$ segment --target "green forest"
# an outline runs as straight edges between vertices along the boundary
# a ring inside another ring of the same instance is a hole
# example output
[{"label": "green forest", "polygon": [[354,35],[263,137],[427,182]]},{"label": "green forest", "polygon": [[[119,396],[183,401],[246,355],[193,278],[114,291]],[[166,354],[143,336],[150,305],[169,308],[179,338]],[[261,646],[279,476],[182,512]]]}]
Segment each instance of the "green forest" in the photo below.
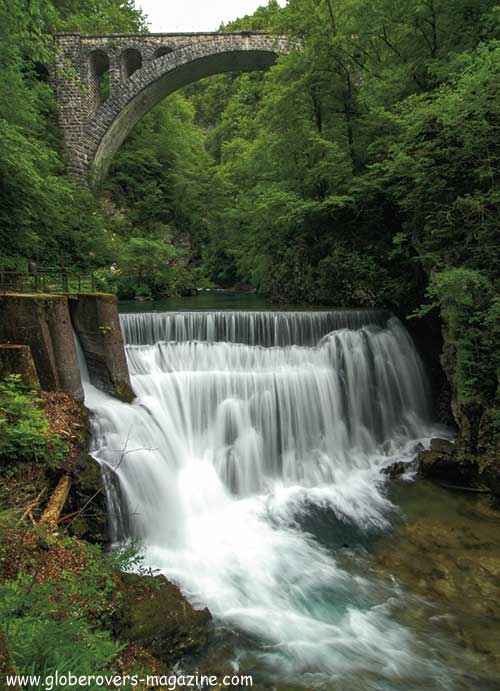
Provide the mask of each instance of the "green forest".
[{"label": "green forest", "polygon": [[[51,38],[55,32],[110,33],[148,32],[147,19],[131,0],[0,0],[0,271],[25,271],[29,263],[94,273],[99,289],[129,300],[191,295],[206,287],[258,292],[278,304],[347,307],[386,307],[406,320],[416,335],[437,334],[438,356],[449,383],[452,414],[460,435],[456,463],[474,463],[500,493],[499,441],[500,437],[500,291],[500,9],[497,0],[290,0],[282,7],[272,0],[251,15],[219,28],[223,31],[260,30],[289,37],[289,50],[266,72],[224,74],[195,82],[164,100],[138,123],[113,160],[109,174],[97,191],[76,183],[66,171],[50,75],[55,56]],[[90,670],[97,649],[101,668],[118,659],[121,648],[108,634],[111,619],[125,608],[116,590],[115,568],[95,546],[75,547],[67,536],[58,559],[77,558],[87,565],[68,578],[68,593],[53,596],[62,612],[80,600],[81,612],[56,632],[52,615],[46,612],[48,585],[32,590],[28,581],[9,580],[0,592],[0,613],[6,617],[26,605],[22,628],[9,632],[17,658],[26,666],[42,663],[52,670],[61,660],[40,653],[45,637],[58,638],[62,658],[70,660],[75,639],[85,641],[77,665]],[[42,435],[45,440],[34,456],[56,463],[65,452],[60,437],[46,437],[48,425],[33,394],[12,378],[0,384],[0,462],[12,454],[31,459]],[[13,547],[15,534],[7,546],[0,545],[0,567]],[[120,569],[133,554],[116,556]],[[22,642],[26,629],[32,637],[32,648]],[[7,423],[15,418],[20,423],[7,434]],[[101,573],[105,571],[108,590],[101,591]]]}]

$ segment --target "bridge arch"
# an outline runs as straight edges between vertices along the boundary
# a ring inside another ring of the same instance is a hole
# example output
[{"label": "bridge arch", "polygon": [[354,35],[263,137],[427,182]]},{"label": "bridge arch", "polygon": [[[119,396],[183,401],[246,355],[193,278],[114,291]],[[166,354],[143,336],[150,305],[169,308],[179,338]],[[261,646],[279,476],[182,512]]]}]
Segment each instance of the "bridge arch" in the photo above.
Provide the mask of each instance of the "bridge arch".
[{"label": "bridge arch", "polygon": [[141,69],[143,61],[142,54],[137,48],[128,48],[121,54],[121,63],[122,81],[125,81],[131,77],[137,70]]},{"label": "bridge arch", "polygon": [[97,49],[89,52],[87,58],[88,101],[91,108],[95,110],[107,99],[109,86],[107,80],[110,67],[109,57],[105,51]]},{"label": "bridge arch", "polygon": [[273,37],[265,33],[241,33],[144,35],[129,37],[82,37],[78,35],[61,35],[63,45],[60,53],[69,55],[74,64],[75,57],[99,55],[99,70],[105,65],[109,70],[109,97],[103,102],[91,97],[92,82],[89,77],[91,70],[82,73],[82,81],[87,90],[78,100],[69,77],[56,72],[55,84],[59,110],[60,124],[63,130],[68,168],[75,176],[89,180],[94,187],[105,177],[113,156],[136,123],[150,110],[168,95],[192,82],[211,75],[234,71],[266,70],[274,63],[278,55],[287,51],[287,43],[285,37]]},{"label": "bridge arch", "polygon": [[174,48],[166,46],[162,46],[156,50],[153,55],[153,59],[156,59],[165,55],[167,55],[173,52]]}]

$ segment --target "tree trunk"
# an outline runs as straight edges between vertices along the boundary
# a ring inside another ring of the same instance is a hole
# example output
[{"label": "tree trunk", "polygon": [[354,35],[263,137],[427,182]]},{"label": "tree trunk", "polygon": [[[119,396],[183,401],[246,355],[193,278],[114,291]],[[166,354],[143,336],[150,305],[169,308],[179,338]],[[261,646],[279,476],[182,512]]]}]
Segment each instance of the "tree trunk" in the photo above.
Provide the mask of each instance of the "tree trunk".
[{"label": "tree trunk", "polygon": [[40,524],[55,528],[57,525],[71,486],[71,481],[69,475],[63,475],[59,481],[57,486],[52,495],[44,511],[40,520]]}]

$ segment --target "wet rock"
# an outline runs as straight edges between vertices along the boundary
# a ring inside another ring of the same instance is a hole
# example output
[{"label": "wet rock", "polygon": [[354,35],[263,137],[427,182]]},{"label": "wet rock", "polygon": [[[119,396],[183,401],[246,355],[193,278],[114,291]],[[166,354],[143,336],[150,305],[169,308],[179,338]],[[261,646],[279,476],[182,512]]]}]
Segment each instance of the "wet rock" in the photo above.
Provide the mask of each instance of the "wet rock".
[{"label": "wet rock", "polygon": [[408,469],[408,464],[401,462],[396,462],[382,469],[382,473],[389,476],[392,480],[402,475]]},{"label": "wet rock", "polygon": [[497,497],[500,497],[500,409],[497,407],[488,409],[483,416],[480,425],[478,443],[478,449],[481,454],[479,465],[480,465],[481,480],[488,486]]},{"label": "wet rock", "polygon": [[[461,400],[457,384],[457,355],[454,336],[449,324],[444,323],[442,332],[443,344],[441,364],[447,378],[451,395],[451,407],[454,422],[458,430],[457,448],[454,455],[460,467],[456,471],[459,481],[464,477],[472,477],[474,482],[480,482],[491,490],[496,496],[500,498],[500,410],[497,403],[486,403],[482,400],[470,401]],[[453,482],[453,468],[443,465],[443,459],[429,458],[427,464],[430,477],[450,475]]]},{"label": "wet rock", "polygon": [[492,459],[483,464],[481,470],[481,481],[498,497],[500,497],[500,456],[496,459]]},{"label": "wet rock", "polygon": [[75,462],[72,474],[72,484],[66,507],[68,515],[73,517],[66,523],[70,533],[91,543],[106,544],[109,540],[109,520],[103,483],[98,463],[87,453],[82,453]]},{"label": "wet rock", "polygon": [[454,443],[449,440],[440,438],[432,438],[430,445],[431,450],[434,451],[445,454],[450,455],[454,453],[455,446]]},{"label": "wet rock", "polygon": [[420,452],[418,456],[418,467],[420,475],[452,485],[477,487],[480,483],[479,472],[478,466],[474,459],[459,453],[458,449],[452,442],[442,439],[433,439],[431,442],[431,448]]},{"label": "wet rock", "polygon": [[208,609],[196,610],[184,597],[178,587],[161,576],[144,576],[133,574],[123,574],[120,601],[113,626],[114,633],[121,640],[137,644],[167,665],[172,666],[184,656],[197,654],[207,645],[211,630],[211,616]]}]

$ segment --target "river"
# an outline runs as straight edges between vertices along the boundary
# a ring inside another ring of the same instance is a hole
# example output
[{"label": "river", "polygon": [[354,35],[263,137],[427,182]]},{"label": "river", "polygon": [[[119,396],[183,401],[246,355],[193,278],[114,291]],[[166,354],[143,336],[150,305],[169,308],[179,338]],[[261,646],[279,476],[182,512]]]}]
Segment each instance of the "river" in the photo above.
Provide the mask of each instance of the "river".
[{"label": "river", "polygon": [[[211,609],[219,631],[202,664],[213,672],[218,667],[252,672],[258,689],[322,689],[400,691],[419,689],[494,689],[498,674],[498,607],[500,564],[499,519],[484,497],[455,493],[416,479],[414,457],[434,436],[451,437],[450,431],[433,422],[429,388],[422,362],[404,326],[387,311],[282,308],[278,310],[256,296],[221,293],[156,304],[123,304],[121,318],[136,401],[131,406],[117,402],[86,384],[86,403],[93,411],[93,456],[116,476],[108,491],[115,543],[132,538],[142,541],[144,562],[176,582],[194,605]],[[392,482],[382,470],[399,461],[406,465],[403,477]],[[128,452],[118,463],[124,444]]]}]

